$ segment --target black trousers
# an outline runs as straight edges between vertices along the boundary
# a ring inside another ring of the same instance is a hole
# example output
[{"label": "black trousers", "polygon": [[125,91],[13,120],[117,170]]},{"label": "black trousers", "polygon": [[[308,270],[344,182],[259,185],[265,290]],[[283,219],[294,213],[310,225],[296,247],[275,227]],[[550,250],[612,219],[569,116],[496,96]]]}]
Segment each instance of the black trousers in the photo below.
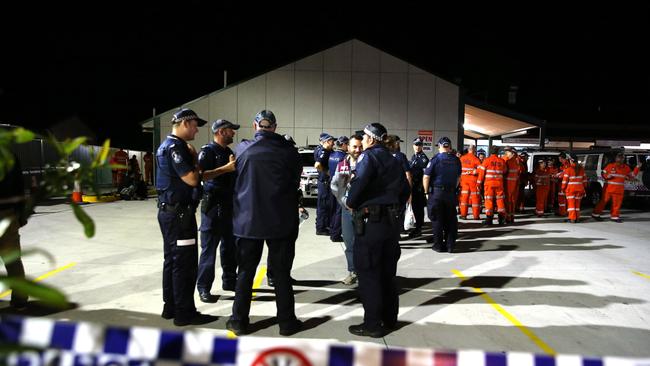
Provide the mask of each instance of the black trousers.
[{"label": "black trousers", "polygon": [[331,212],[332,214],[330,220],[330,239],[334,240],[342,237],[342,208],[341,206],[333,195],[331,195],[330,199],[333,206]]},{"label": "black trousers", "polygon": [[378,330],[382,324],[392,327],[397,321],[399,302],[399,296],[396,275],[397,263],[401,253],[399,242],[401,225],[396,218],[391,220],[387,215],[382,215],[381,219],[376,222],[367,221],[363,235],[355,235],[353,254],[354,265],[358,276],[358,289],[364,310],[364,327],[369,330]]},{"label": "black trousers", "polygon": [[423,190],[413,190],[412,195],[412,202],[411,200],[412,207],[416,221],[416,225],[415,230],[417,231],[421,231],[424,221],[424,210],[426,206],[426,198]]},{"label": "black trousers", "polygon": [[436,189],[429,197],[428,208],[428,216],[432,223],[432,229],[434,241],[433,246],[438,249],[452,251],[455,246],[458,230],[458,223],[456,213],[456,205],[457,197],[454,191],[445,191]]},{"label": "black trousers", "polygon": [[[290,280],[290,274],[295,254],[295,236],[284,239],[270,239],[266,240],[269,251],[269,262],[272,263],[278,322],[281,328],[288,327],[296,320],[295,311],[295,303],[293,290]],[[237,261],[239,265],[235,297],[233,305],[231,320],[237,321],[245,325],[249,325],[249,317],[252,295],[252,288],[256,271],[260,261],[265,240],[257,239],[236,238],[237,256]]]},{"label": "black trousers", "polygon": [[331,200],[332,196],[328,181],[321,181],[319,178],[317,189],[318,187],[317,204],[316,229],[319,232],[324,232],[329,230],[331,224],[330,222],[331,218],[332,204]]},{"label": "black trousers", "polygon": [[[235,238],[233,234],[232,213],[232,209],[224,209],[220,206],[214,208],[215,212],[201,213],[201,252],[199,260],[198,276],[197,281],[197,288],[199,292],[210,292],[215,276],[216,251],[219,246],[222,272],[222,282],[223,286],[234,285],[237,279],[237,268]],[[207,222],[210,225],[202,225]]]},{"label": "black trousers", "polygon": [[193,209],[187,208],[180,213],[170,212],[160,209],[158,213],[158,219],[164,243],[163,284],[163,299],[166,309],[172,309],[176,319],[190,319],[196,312],[194,300],[194,289],[196,284],[198,255],[197,250],[197,226],[195,214]]}]

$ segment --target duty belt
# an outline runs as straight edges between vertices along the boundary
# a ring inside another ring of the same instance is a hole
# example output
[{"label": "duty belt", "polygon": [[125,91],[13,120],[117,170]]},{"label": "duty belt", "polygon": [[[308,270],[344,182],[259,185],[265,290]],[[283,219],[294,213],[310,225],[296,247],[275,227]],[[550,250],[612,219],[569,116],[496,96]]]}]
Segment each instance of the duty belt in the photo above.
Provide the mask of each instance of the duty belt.
[{"label": "duty belt", "polygon": [[158,205],[157,205],[159,209],[165,212],[170,212],[177,213],[185,209],[191,208],[191,204],[188,203],[184,204],[179,203],[173,204],[162,202],[158,202]]},{"label": "duty belt", "polygon": [[456,187],[449,185],[434,185],[433,188],[435,189],[439,189],[443,191],[455,191],[456,189]]}]

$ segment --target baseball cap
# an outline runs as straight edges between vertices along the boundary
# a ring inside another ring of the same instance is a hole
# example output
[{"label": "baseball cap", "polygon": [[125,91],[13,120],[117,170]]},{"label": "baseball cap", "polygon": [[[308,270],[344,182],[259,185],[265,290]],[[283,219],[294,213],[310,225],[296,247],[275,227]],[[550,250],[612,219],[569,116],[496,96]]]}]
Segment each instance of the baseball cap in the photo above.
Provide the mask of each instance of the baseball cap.
[{"label": "baseball cap", "polygon": [[184,108],[174,113],[172,119],[172,123],[178,123],[187,120],[196,120],[199,127],[203,126],[208,122],[198,117],[198,116],[193,110]]},{"label": "baseball cap", "polygon": [[271,125],[275,125],[276,123],[276,118],[272,111],[268,110],[261,110],[255,117],[255,122],[259,124],[261,121],[265,120],[270,121]]},{"label": "baseball cap", "polygon": [[381,141],[385,138],[387,134],[387,130],[386,129],[382,124],[378,123],[370,123],[365,126],[363,132],[367,135],[376,140]]},{"label": "baseball cap", "polygon": [[445,147],[447,147],[451,146],[451,141],[448,137],[444,136],[438,140],[437,145]]},{"label": "baseball cap", "polygon": [[224,119],[219,119],[215,121],[212,124],[211,128],[212,132],[216,132],[218,129],[225,128],[231,128],[234,130],[238,130],[240,127],[240,125],[232,123],[231,122]]},{"label": "baseball cap", "polygon": [[422,139],[418,137],[413,140],[413,145],[418,146],[423,146],[423,141]]}]

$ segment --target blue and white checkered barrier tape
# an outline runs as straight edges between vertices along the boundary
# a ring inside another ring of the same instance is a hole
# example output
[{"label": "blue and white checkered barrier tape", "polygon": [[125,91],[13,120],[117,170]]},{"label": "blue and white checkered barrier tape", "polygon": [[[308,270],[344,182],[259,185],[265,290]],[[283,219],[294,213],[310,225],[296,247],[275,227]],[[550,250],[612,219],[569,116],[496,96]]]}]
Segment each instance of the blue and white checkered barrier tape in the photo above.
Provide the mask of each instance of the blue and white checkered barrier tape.
[{"label": "blue and white checkered barrier tape", "polygon": [[58,365],[67,366],[133,366],[156,365],[209,366],[218,365],[259,366],[283,365],[293,366],[516,366],[650,366],[650,359],[632,359],[612,357],[596,358],[586,358],[579,356],[544,356],[527,353],[491,353],[480,351],[441,351],[421,349],[388,349],[372,344],[341,345],[327,340],[243,337],[236,339],[219,337],[205,330],[186,331],[182,332],[141,327],[122,328],[88,323],[72,323],[43,318],[27,318],[3,315],[0,319],[0,344],[33,347],[39,351],[27,351],[1,356],[0,364],[14,366]]}]

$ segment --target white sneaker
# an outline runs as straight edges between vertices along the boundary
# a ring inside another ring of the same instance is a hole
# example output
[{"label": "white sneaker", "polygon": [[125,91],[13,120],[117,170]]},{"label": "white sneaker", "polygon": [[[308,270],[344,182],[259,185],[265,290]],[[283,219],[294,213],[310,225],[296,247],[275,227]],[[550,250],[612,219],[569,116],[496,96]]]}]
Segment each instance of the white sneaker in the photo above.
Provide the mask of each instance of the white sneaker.
[{"label": "white sneaker", "polygon": [[342,281],[343,284],[348,285],[352,285],[356,283],[357,281],[357,277],[356,273],[352,272],[350,272],[348,276]]}]

